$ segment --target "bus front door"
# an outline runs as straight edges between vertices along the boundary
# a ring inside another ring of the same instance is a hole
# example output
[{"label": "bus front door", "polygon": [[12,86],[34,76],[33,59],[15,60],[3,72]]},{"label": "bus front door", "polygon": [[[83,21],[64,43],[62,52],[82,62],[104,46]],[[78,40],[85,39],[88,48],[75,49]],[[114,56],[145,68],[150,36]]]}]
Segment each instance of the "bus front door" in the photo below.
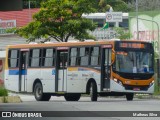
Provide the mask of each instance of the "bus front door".
[{"label": "bus front door", "polygon": [[26,51],[27,50],[22,50],[20,51],[20,55],[19,70],[19,90],[20,92],[24,92],[27,91],[27,70],[28,56],[28,50]]},{"label": "bus front door", "polygon": [[111,67],[110,69],[111,61],[111,55],[112,49],[108,48],[103,48],[102,53],[102,59],[101,74],[102,72],[101,77],[101,91],[109,91],[110,87],[110,78],[111,70],[110,72]]},{"label": "bus front door", "polygon": [[67,83],[66,84],[67,80],[66,82],[67,78],[67,64],[68,50],[57,50],[56,66],[56,73],[57,73],[55,77],[56,78],[55,81],[55,91],[58,92],[62,92],[66,91],[66,87]]}]

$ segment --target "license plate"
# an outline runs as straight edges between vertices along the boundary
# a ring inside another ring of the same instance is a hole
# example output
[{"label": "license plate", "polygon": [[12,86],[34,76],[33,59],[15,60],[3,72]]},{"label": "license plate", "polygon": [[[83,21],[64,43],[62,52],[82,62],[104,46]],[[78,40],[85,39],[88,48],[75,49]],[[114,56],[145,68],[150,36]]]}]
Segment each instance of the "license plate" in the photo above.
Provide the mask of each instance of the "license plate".
[{"label": "license plate", "polygon": [[140,91],[140,88],[133,88],[134,91]]}]

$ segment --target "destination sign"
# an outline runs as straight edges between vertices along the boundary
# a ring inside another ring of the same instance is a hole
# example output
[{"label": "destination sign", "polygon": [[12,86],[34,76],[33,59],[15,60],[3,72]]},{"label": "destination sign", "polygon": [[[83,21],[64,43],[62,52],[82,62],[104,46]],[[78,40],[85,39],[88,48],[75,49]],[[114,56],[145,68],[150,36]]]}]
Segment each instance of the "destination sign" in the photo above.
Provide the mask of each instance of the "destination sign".
[{"label": "destination sign", "polygon": [[145,44],[141,43],[121,43],[120,42],[119,47],[124,48],[145,48]]}]

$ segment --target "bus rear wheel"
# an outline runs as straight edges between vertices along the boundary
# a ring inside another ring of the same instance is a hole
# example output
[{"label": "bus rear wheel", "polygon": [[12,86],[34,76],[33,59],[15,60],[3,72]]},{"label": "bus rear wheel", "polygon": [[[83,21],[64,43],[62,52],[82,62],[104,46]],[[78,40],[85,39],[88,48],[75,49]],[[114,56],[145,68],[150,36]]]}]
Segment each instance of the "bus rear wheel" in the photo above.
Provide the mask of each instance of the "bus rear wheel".
[{"label": "bus rear wheel", "polygon": [[34,95],[36,100],[39,101],[49,101],[51,97],[51,95],[46,93],[43,93],[43,89],[42,84],[38,82],[38,83],[35,84],[34,91]]},{"label": "bus rear wheel", "polygon": [[134,96],[134,94],[132,93],[128,93],[127,95],[126,93],[126,97],[127,101],[132,101]]},{"label": "bus rear wheel", "polygon": [[78,101],[80,99],[81,95],[80,93],[66,93],[64,96],[65,100],[68,101]]},{"label": "bus rear wheel", "polygon": [[90,87],[90,93],[91,101],[97,101],[98,94],[97,93],[97,87],[95,82],[91,82]]}]

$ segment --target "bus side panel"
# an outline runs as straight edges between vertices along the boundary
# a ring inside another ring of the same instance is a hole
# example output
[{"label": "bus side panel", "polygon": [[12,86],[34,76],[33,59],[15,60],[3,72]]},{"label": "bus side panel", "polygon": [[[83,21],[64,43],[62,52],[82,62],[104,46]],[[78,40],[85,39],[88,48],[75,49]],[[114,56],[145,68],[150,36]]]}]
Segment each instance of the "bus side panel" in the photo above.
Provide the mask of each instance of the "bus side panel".
[{"label": "bus side panel", "polygon": [[28,68],[27,73],[27,92],[32,92],[33,88],[33,84],[36,79],[42,80],[41,79],[41,69],[35,68]]},{"label": "bus side panel", "polygon": [[78,67],[70,67],[69,69],[68,67],[67,78],[67,92],[72,93],[78,93],[76,92],[81,93],[85,93],[85,88],[84,90],[85,84],[84,86],[85,83],[86,82],[81,80],[81,75],[79,71],[78,72]]},{"label": "bus side panel", "polygon": [[43,87],[43,92],[46,92],[44,93],[48,92],[52,93],[55,92],[55,68],[45,68],[41,70],[41,73],[42,77],[41,75]]},{"label": "bus side panel", "polygon": [[86,93],[86,87],[89,80],[94,81],[96,82],[97,88],[97,92],[100,92],[101,84],[101,80],[100,82],[101,77],[100,70],[97,70],[89,68],[81,68],[79,69],[80,79],[81,81],[85,81],[83,83],[83,87],[85,88],[83,88],[85,91]]},{"label": "bus side panel", "polygon": [[67,84],[67,92],[73,92],[86,93],[86,87],[89,79],[90,81],[91,79],[96,81],[97,87],[97,92],[100,92],[100,71],[96,71],[93,69],[84,68],[83,66],[83,68],[81,67],[78,68],[78,67],[74,68],[70,68],[68,69]]},{"label": "bus side panel", "polygon": [[44,69],[28,69],[28,73],[27,88],[27,92],[32,92],[33,85],[35,80],[37,79],[41,80],[43,88],[43,92],[46,93],[50,92],[51,93],[55,92],[55,73],[53,71],[55,70],[52,68],[48,68]]},{"label": "bus side panel", "polygon": [[19,80],[18,82],[19,78],[18,70],[14,69],[16,70],[5,70],[5,85],[6,89],[17,92],[19,92]]}]

